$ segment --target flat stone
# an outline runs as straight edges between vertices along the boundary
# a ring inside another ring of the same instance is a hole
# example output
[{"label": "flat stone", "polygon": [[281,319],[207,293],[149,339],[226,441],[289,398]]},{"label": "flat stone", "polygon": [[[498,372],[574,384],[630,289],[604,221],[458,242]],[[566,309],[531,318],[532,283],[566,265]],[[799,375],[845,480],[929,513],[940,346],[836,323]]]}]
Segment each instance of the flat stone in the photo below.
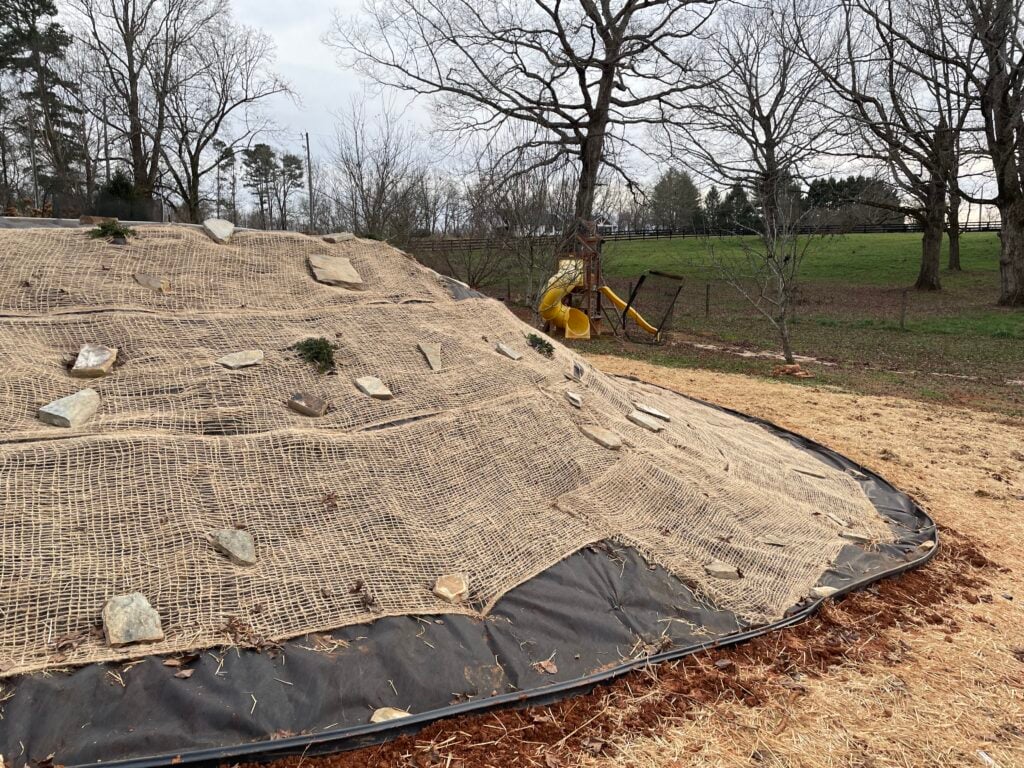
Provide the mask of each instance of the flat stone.
[{"label": "flat stone", "polygon": [[252,566],[256,564],[255,542],[251,534],[243,530],[235,529],[225,529],[216,531],[211,534],[211,542],[217,551],[227,556],[230,561],[237,565],[244,566]]},{"label": "flat stone", "polygon": [[74,428],[83,424],[93,417],[98,410],[100,403],[100,395],[94,390],[89,388],[51,402],[39,409],[38,418],[45,423],[55,426],[69,428]]},{"label": "flat stone", "polygon": [[671,416],[652,406],[643,403],[635,402],[633,404],[635,408],[643,413],[666,422],[671,422]]},{"label": "flat stone", "polygon": [[210,218],[203,221],[203,227],[209,237],[219,244],[225,244],[230,240],[235,228],[231,222],[222,219],[214,218]]},{"label": "flat stone", "polygon": [[86,344],[81,347],[75,362],[70,372],[71,376],[79,378],[96,378],[104,376],[110,371],[116,360],[118,349],[96,344]]},{"label": "flat stone", "polygon": [[844,530],[840,532],[839,536],[854,542],[864,544],[871,543],[874,539],[868,534],[852,530]]},{"label": "flat stone", "polygon": [[498,342],[495,347],[496,351],[512,360],[517,361],[522,358],[522,354],[502,342]]},{"label": "flat stone", "polygon": [[350,232],[341,232],[337,233],[333,233],[322,236],[322,239],[329,244],[335,244],[350,241],[356,239],[356,236]]},{"label": "flat stone", "polygon": [[108,600],[102,611],[102,619],[107,642],[111,647],[119,647],[131,644],[157,642],[164,639],[159,614],[152,607],[146,597],[139,592],[116,596]]},{"label": "flat stone", "polygon": [[831,521],[843,528],[847,528],[851,525],[849,522],[830,513],[825,512],[825,516]]},{"label": "flat stone", "polygon": [[736,567],[720,561],[713,561],[705,566],[705,571],[712,577],[728,580],[739,580],[742,576]]},{"label": "flat stone", "polygon": [[637,425],[656,433],[662,431],[663,427],[661,423],[656,419],[638,410],[634,410],[629,413],[627,417],[631,422]]},{"label": "flat stone", "polygon": [[355,384],[360,391],[373,398],[381,400],[389,400],[393,398],[393,394],[389,388],[378,378],[373,376],[366,376],[355,379]]},{"label": "flat stone", "polygon": [[264,353],[260,350],[248,350],[231,353],[220,358],[215,362],[229,369],[234,370],[252,366],[260,364],[264,358]]},{"label": "flat stone", "polygon": [[928,540],[919,545],[920,548],[927,551],[935,548],[936,544],[935,540]]},{"label": "flat stone", "polygon": [[811,595],[816,598],[827,598],[832,596],[839,592],[837,588],[826,586],[815,586],[811,591]]},{"label": "flat stone", "polygon": [[572,405],[577,408],[582,408],[583,403],[582,396],[578,393],[571,391],[566,391],[565,396],[568,401]]},{"label": "flat stone", "polygon": [[622,440],[620,436],[612,431],[602,427],[585,425],[580,427],[583,434],[603,447],[612,450],[619,450],[622,446]]},{"label": "flat stone", "polygon": [[117,224],[119,220],[115,217],[91,215],[81,215],[79,218],[79,224],[85,226],[96,226],[107,223]]},{"label": "flat stone", "polygon": [[433,587],[433,594],[445,601],[454,604],[463,602],[468,596],[469,590],[469,586],[467,578],[464,574],[451,574],[438,577]]},{"label": "flat stone", "polygon": [[442,366],[441,347],[440,343],[428,343],[422,342],[418,344],[418,348],[425,358],[430,368],[435,371],[440,370]]},{"label": "flat stone", "polygon": [[308,256],[308,263],[317,281],[328,285],[352,289],[361,289],[365,287],[362,279],[348,258],[316,254]]},{"label": "flat stone", "polygon": [[327,411],[328,404],[323,398],[309,393],[299,392],[292,395],[287,402],[288,407],[297,412],[303,415],[313,417],[322,417]]},{"label": "flat stone", "polygon": [[370,721],[372,723],[379,723],[402,718],[409,717],[410,713],[400,709],[389,707],[383,707],[375,710],[372,715]]},{"label": "flat stone", "polygon": [[146,273],[136,273],[134,276],[135,281],[140,285],[160,293],[167,293],[170,289],[170,282],[167,278]]}]

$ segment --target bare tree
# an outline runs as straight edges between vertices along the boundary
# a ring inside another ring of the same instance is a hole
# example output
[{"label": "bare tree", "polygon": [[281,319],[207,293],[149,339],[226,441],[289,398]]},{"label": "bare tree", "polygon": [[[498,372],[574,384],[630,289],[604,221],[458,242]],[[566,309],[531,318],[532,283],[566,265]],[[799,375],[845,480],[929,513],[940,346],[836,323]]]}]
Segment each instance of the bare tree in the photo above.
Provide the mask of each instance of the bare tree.
[{"label": "bare tree", "polygon": [[527,0],[515,4],[498,0],[369,0],[364,20],[336,19],[326,41],[338,48],[344,61],[377,82],[412,93],[432,95],[438,127],[461,136],[525,123],[534,129],[529,144],[514,149],[539,156],[536,167],[550,167],[568,156],[579,164],[573,218],[592,219],[601,166],[608,165],[627,175],[607,150],[610,142],[625,140],[625,129],[652,121],[694,87],[693,56],[686,45],[705,22],[715,0]]}]

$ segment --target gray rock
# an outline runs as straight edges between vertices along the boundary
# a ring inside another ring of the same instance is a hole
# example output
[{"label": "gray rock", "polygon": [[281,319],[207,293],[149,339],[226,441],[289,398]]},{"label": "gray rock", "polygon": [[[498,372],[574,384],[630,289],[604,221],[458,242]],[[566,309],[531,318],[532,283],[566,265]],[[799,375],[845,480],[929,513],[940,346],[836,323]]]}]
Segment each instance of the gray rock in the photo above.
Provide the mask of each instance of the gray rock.
[{"label": "gray rock", "polygon": [[111,647],[119,647],[131,644],[157,642],[164,639],[159,614],[152,607],[145,596],[137,592],[116,596],[108,600],[102,611],[102,619],[107,642]]},{"label": "gray rock", "polygon": [[583,434],[603,447],[612,450],[619,450],[622,446],[622,441],[620,436],[608,429],[597,426],[584,425],[580,427]]},{"label": "gray rock", "polygon": [[292,395],[287,402],[288,407],[301,414],[312,417],[322,417],[327,411],[328,404],[324,399],[312,394],[303,392],[299,392]]},{"label": "gray rock", "polygon": [[425,358],[431,370],[436,371],[442,369],[441,346],[439,343],[430,343],[422,342],[418,344],[418,348]]},{"label": "gray rock", "polygon": [[662,431],[663,427],[659,421],[652,417],[638,410],[634,410],[629,413],[627,417],[631,422],[651,431],[656,433]]},{"label": "gray rock", "polygon": [[262,362],[264,358],[264,353],[260,350],[248,350],[231,353],[220,358],[215,362],[229,369],[234,370],[256,365]]},{"label": "gray rock", "polygon": [[357,238],[352,232],[340,232],[338,233],[333,233],[322,236],[322,239],[329,244],[334,244],[351,241]]},{"label": "gray rock", "polygon": [[135,281],[140,285],[144,287],[160,293],[166,293],[170,291],[170,282],[167,278],[146,273],[136,273],[134,276]]},{"label": "gray rock", "polygon": [[849,522],[837,516],[827,512],[826,511],[825,516],[830,520],[841,527],[846,528],[850,526]]},{"label": "gray rock", "polygon": [[463,574],[451,574],[447,575],[443,575],[437,578],[433,587],[433,594],[445,601],[452,604],[457,604],[462,602],[468,597],[469,591],[469,586],[467,577]]},{"label": "gray rock", "polygon": [[225,244],[230,240],[235,228],[231,222],[222,219],[210,218],[203,221],[203,227],[207,234],[218,244]]},{"label": "gray rock", "polygon": [[110,370],[116,360],[118,349],[96,344],[85,344],[81,348],[70,373],[73,377],[82,378],[97,378],[106,375]]},{"label": "gray rock", "polygon": [[822,585],[820,586],[815,586],[811,591],[811,595],[816,598],[827,598],[832,596],[840,591],[836,588]]},{"label": "gray rock", "polygon": [[69,428],[74,428],[83,424],[93,417],[98,410],[100,403],[100,395],[94,390],[89,388],[51,402],[39,409],[38,418],[45,423],[55,426]]},{"label": "gray rock", "polygon": [[736,567],[720,561],[713,561],[705,566],[705,571],[712,577],[728,580],[739,580],[742,576]]},{"label": "gray rock", "polygon": [[662,411],[652,406],[643,403],[635,402],[633,404],[635,408],[645,414],[667,422],[671,422],[671,417]]},{"label": "gray rock", "polygon": [[308,263],[317,281],[328,285],[352,289],[361,289],[365,287],[362,279],[348,258],[342,257],[315,254],[308,257]]},{"label": "gray rock", "polygon": [[852,530],[842,530],[839,535],[844,538],[854,542],[864,544],[870,543],[874,540],[871,536],[865,533]]},{"label": "gray rock", "polygon": [[390,707],[383,707],[375,710],[372,715],[370,721],[372,723],[379,723],[402,718],[409,717],[410,713],[404,710]]},{"label": "gray rock", "polygon": [[512,360],[517,361],[522,358],[522,354],[518,352],[502,342],[498,342],[495,347],[496,351]]},{"label": "gray rock", "polygon": [[570,404],[577,408],[582,408],[583,401],[581,395],[575,392],[571,391],[566,391],[565,395]]},{"label": "gray rock", "polygon": [[216,531],[211,534],[211,541],[215,549],[222,554],[226,555],[231,562],[241,566],[253,566],[257,562],[254,539],[247,531],[236,529],[224,529]]},{"label": "gray rock", "polygon": [[366,376],[355,379],[355,384],[360,391],[369,396],[375,399],[384,400],[389,400],[393,398],[392,392],[379,378],[372,376]]}]

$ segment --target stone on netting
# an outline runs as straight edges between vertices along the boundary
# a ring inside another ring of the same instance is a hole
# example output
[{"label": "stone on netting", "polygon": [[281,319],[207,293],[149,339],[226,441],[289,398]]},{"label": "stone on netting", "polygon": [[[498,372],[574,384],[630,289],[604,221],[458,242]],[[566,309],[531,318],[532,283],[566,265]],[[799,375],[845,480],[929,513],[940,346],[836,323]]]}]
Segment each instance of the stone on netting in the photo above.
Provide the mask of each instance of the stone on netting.
[{"label": "stone on netting", "polygon": [[622,440],[619,435],[608,429],[597,426],[584,425],[580,427],[583,434],[603,447],[612,450],[619,450],[622,446]]},{"label": "stone on netting", "polygon": [[522,358],[522,354],[502,342],[498,342],[495,347],[496,351],[512,360],[517,361]]},{"label": "stone on netting", "polygon": [[217,363],[231,370],[235,370],[260,364],[264,358],[264,353],[260,350],[246,350],[228,354],[218,359]]},{"label": "stone on netting", "polygon": [[873,542],[874,540],[872,536],[866,533],[853,530],[844,530],[839,533],[840,537],[841,537],[859,544],[868,544]]},{"label": "stone on netting", "polygon": [[662,431],[663,427],[659,421],[652,417],[638,410],[633,410],[628,414],[627,418],[633,423],[644,428],[656,433]]},{"label": "stone on netting", "polygon": [[819,585],[812,588],[811,595],[816,598],[822,599],[831,597],[838,593],[839,589],[830,586]]},{"label": "stone on netting", "polygon": [[317,281],[328,285],[352,289],[361,289],[365,287],[362,279],[348,258],[318,254],[313,254],[308,257],[308,262],[314,276]]},{"label": "stone on netting", "polygon": [[633,404],[635,408],[643,413],[666,422],[671,422],[671,416],[660,410],[652,406],[639,402],[634,402]]},{"label": "stone on netting", "polygon": [[389,400],[393,398],[393,394],[389,388],[378,378],[373,376],[366,376],[355,379],[355,384],[360,391],[369,396],[375,399],[384,400]]},{"label": "stone on netting", "polygon": [[728,580],[738,580],[742,577],[739,569],[732,565],[719,561],[714,561],[704,566],[707,574],[713,577]]},{"label": "stone on netting", "polygon": [[100,405],[100,395],[94,390],[89,388],[59,399],[41,407],[38,413],[38,418],[45,423],[55,426],[67,428],[75,428],[85,423],[95,415]]},{"label": "stone on netting", "polygon": [[70,373],[73,377],[82,378],[97,378],[106,375],[114,365],[119,349],[97,344],[91,344],[87,343],[81,347]]},{"label": "stone on netting", "polygon": [[338,233],[332,233],[322,236],[322,240],[330,244],[335,244],[354,240],[356,237],[352,232],[340,232]]},{"label": "stone on netting", "polygon": [[577,408],[582,408],[583,403],[582,396],[578,393],[571,391],[566,391],[565,395],[570,404]]},{"label": "stone on netting", "polygon": [[463,574],[450,574],[438,577],[436,580],[432,590],[435,595],[445,601],[452,604],[457,604],[462,602],[468,597],[469,591],[469,586],[467,577]]},{"label": "stone on netting", "polygon": [[216,531],[211,534],[211,540],[214,547],[218,552],[226,556],[234,564],[242,566],[253,566],[257,562],[254,539],[251,534],[246,531],[238,529],[225,529]]},{"label": "stone on netting", "polygon": [[431,343],[421,342],[417,345],[426,360],[430,368],[435,371],[440,370],[442,366],[441,347],[440,343]]},{"label": "stone on netting", "polygon": [[404,710],[390,707],[383,707],[375,710],[370,719],[370,723],[379,723],[409,717],[410,713]]},{"label": "stone on netting", "polygon": [[152,607],[146,597],[139,592],[111,597],[105,605],[102,612],[102,620],[107,643],[114,648],[137,643],[149,643],[163,640],[164,636],[159,615]]},{"label": "stone on netting", "polygon": [[135,281],[140,285],[144,287],[160,293],[169,293],[171,285],[169,279],[164,277],[147,273],[136,273],[134,276]]},{"label": "stone on netting", "polygon": [[321,417],[326,414],[328,406],[327,402],[322,398],[311,393],[299,392],[292,395],[287,402],[288,407],[297,412],[303,415],[313,417]]},{"label": "stone on netting", "polygon": [[235,228],[231,222],[223,219],[214,218],[204,219],[203,226],[205,231],[217,244],[225,244],[230,240]]}]

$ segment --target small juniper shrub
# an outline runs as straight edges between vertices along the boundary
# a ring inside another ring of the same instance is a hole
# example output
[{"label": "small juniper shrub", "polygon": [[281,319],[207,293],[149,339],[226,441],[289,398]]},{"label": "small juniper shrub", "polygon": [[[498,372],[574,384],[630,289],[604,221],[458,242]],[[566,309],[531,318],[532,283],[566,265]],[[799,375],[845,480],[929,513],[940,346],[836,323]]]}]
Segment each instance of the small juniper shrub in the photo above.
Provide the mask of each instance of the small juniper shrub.
[{"label": "small juniper shrub", "polygon": [[132,228],[125,226],[114,220],[102,222],[93,229],[89,231],[89,237],[96,239],[116,239],[127,240],[127,238],[137,236],[137,232]]},{"label": "small juniper shrub", "polygon": [[554,350],[553,345],[545,339],[534,333],[530,333],[527,337],[527,341],[528,345],[539,353],[549,358],[553,357]]},{"label": "small juniper shrub", "polygon": [[297,353],[300,358],[316,366],[320,373],[325,373],[334,369],[335,365],[334,353],[337,347],[324,337],[310,337],[294,344],[289,348]]}]

